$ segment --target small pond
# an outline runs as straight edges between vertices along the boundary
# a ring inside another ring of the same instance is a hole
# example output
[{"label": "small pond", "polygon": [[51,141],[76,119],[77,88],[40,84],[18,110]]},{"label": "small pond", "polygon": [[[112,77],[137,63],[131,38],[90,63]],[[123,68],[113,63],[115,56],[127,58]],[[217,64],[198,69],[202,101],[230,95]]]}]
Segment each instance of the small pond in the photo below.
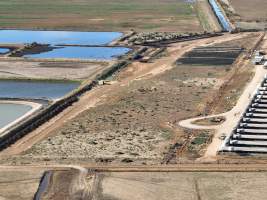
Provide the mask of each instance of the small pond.
[{"label": "small pond", "polygon": [[78,87],[80,83],[76,82],[59,82],[37,81],[22,81],[4,80],[0,80],[0,98],[19,98],[40,99],[47,99],[54,100],[62,97],[73,90]]},{"label": "small pond", "polygon": [[4,54],[10,51],[8,48],[0,48],[0,54]]},{"label": "small pond", "polygon": [[31,106],[27,105],[20,104],[4,103],[0,103],[0,129],[12,122],[21,117],[31,110],[32,108]]}]

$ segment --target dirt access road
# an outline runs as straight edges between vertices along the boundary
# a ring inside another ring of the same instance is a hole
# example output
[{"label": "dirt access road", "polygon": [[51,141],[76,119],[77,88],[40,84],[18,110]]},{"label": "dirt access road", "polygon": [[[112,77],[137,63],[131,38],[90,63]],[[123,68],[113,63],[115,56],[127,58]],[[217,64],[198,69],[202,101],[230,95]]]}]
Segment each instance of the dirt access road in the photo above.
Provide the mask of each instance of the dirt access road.
[{"label": "dirt access road", "polygon": [[93,172],[267,172],[267,167],[266,163],[262,162],[262,163],[258,162],[258,163],[245,164],[239,163],[241,164],[229,164],[231,163],[223,164],[218,164],[200,163],[190,164],[168,165],[159,165],[151,166],[139,165],[135,166],[115,165],[106,166],[102,165],[103,166],[97,165],[85,164],[81,166],[73,165],[19,165],[15,166],[11,165],[0,165],[0,172],[8,172],[12,171],[16,172],[23,171],[40,171],[42,172],[50,170],[58,171],[61,170],[68,170],[72,169],[76,170],[80,173],[82,178],[86,173]]},{"label": "dirt access road", "polygon": [[36,143],[52,135],[50,134],[61,127],[82,112],[101,103],[109,100],[109,94],[115,93],[121,90],[125,86],[129,84],[133,81],[144,79],[162,73],[167,70],[172,68],[174,66],[173,63],[186,52],[198,46],[223,42],[241,38],[247,36],[248,33],[243,33],[241,34],[234,34],[236,35],[226,34],[223,36],[205,39],[197,40],[174,44],[170,46],[167,50],[167,56],[162,57],[156,60],[152,63],[143,63],[135,62],[126,68],[126,69],[120,73],[123,73],[127,75],[125,76],[115,83],[111,85],[106,85],[97,87],[91,91],[82,96],[79,101],[72,106],[68,108],[57,116],[51,120],[44,124],[34,131],[26,136],[10,147],[0,153],[0,156],[6,156],[15,155],[19,154],[32,147]]},{"label": "dirt access road", "polygon": [[[184,120],[178,123],[180,126],[191,129],[215,129],[216,133],[211,144],[209,146],[203,158],[202,156],[201,160],[207,160],[207,161],[216,159],[216,155],[218,151],[223,144],[223,141],[219,137],[223,135],[229,136],[234,128],[237,124],[241,117],[243,113],[246,109],[251,101],[257,89],[262,81],[264,77],[267,73],[267,69],[262,67],[264,66],[260,65],[255,67],[255,74],[253,78],[247,85],[234,108],[228,112],[220,114],[202,117],[199,117],[191,119]],[[208,119],[215,117],[223,117],[226,119],[225,122],[220,125],[214,126],[203,126],[194,124],[195,121],[200,120]],[[267,37],[265,35],[263,46],[267,45],[267,40],[266,42]],[[246,61],[249,62],[251,61]]]}]

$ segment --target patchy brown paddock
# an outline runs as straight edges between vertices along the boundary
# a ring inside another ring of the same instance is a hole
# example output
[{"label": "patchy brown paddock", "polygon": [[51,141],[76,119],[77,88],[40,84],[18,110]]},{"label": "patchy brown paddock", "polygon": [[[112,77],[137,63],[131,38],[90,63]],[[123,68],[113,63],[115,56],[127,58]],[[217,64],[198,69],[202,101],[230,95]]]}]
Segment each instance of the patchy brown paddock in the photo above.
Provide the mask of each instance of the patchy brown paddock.
[{"label": "patchy brown paddock", "polygon": [[237,27],[243,29],[257,29],[262,30],[267,27],[267,1],[263,0],[220,0],[226,12],[230,18],[232,22],[234,22]]},{"label": "patchy brown paddock", "polygon": [[0,3],[0,27],[2,28],[45,29],[84,30],[95,31],[126,31],[133,29],[140,31],[166,31],[189,32],[197,32],[203,30],[199,22],[195,10],[191,4],[183,0],[137,0],[133,1],[129,0],[77,0],[73,1],[59,0],[48,0],[44,1],[40,0],[28,0],[24,1],[18,0],[2,0]]},{"label": "patchy brown paddock", "polygon": [[10,61],[0,61],[0,79],[10,79],[14,78],[23,79],[56,79],[63,80],[61,79],[74,80],[84,80],[94,76],[98,73],[110,66],[115,61],[105,62],[83,62],[79,63],[71,62],[46,62],[14,61]]}]

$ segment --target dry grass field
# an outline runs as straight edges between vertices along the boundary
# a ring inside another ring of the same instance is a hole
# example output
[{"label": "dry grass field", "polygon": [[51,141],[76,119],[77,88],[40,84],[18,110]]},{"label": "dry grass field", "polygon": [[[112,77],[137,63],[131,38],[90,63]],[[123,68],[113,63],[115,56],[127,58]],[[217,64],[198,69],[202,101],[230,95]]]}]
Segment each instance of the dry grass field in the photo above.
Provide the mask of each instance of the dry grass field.
[{"label": "dry grass field", "polygon": [[133,1],[127,0],[78,0],[74,1],[58,0],[48,0],[44,1],[40,0],[2,0],[0,3],[0,28],[13,28],[56,29],[86,30],[95,31],[123,31],[132,29],[146,31],[172,31],[185,32],[190,31],[194,32],[202,30],[193,4],[188,3],[182,0],[169,0],[165,1],[161,0],[137,0]]},{"label": "dry grass field", "polygon": [[267,195],[264,191],[266,190],[266,184],[265,184],[267,173],[244,173],[240,172],[224,173],[213,172],[205,173],[198,172],[200,173],[184,172],[186,173],[122,173],[98,174],[101,178],[101,189],[97,190],[96,191],[101,198],[98,199],[135,200],[143,199],[150,200],[170,200],[168,199],[179,200],[237,200],[266,199]]},{"label": "dry grass field", "polygon": [[34,196],[38,188],[39,184],[40,181],[43,174],[43,171],[39,170],[31,169],[31,171],[27,170],[21,170],[17,171],[6,169],[1,169],[0,172],[0,200],[26,200],[33,199]]},{"label": "dry grass field", "polygon": [[114,61],[106,62],[88,62],[84,63],[62,62],[40,62],[34,61],[36,62],[12,61],[0,61],[0,78],[3,79],[45,79],[50,80],[48,79],[63,80],[77,80],[94,79],[95,75],[112,65]]},{"label": "dry grass field", "polygon": [[266,21],[267,19],[267,11],[266,13],[267,7],[267,1],[263,0],[252,0],[254,1],[248,0],[230,0],[230,2],[234,8],[238,15],[240,15],[241,19],[244,20],[249,20],[247,21],[255,20],[253,21],[260,20],[260,21],[262,20]]},{"label": "dry grass field", "polygon": [[[266,184],[267,172],[168,172],[98,172],[85,174],[81,174],[76,170],[68,170],[56,171],[51,172],[53,173],[48,186],[41,197],[42,200],[82,199],[113,200],[167,200],[171,199],[176,200],[241,200],[252,200],[266,199]],[[38,182],[40,179],[42,170],[32,170],[4,170],[0,175],[0,199],[9,200],[25,200],[32,199],[38,187]]]},{"label": "dry grass field", "polygon": [[258,29],[262,30],[267,27],[267,11],[266,13],[267,6],[267,2],[264,0],[220,0],[224,8],[228,14],[228,15],[233,23],[234,22],[237,27],[244,29]]}]

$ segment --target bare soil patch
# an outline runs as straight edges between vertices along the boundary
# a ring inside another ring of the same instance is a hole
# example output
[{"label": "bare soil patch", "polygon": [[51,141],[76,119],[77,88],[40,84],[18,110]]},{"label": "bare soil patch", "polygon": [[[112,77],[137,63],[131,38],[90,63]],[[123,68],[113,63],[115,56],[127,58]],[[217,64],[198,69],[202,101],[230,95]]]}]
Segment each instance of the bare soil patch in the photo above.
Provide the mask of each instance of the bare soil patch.
[{"label": "bare soil patch", "polygon": [[0,172],[0,199],[6,200],[26,200],[33,199],[34,196],[38,188],[40,180],[42,176],[42,171],[40,170],[36,170],[32,169],[31,171],[27,170],[19,170],[17,171],[5,169],[5,170],[1,169]]},{"label": "bare soil patch", "polygon": [[258,200],[266,198],[265,192],[266,188],[266,182],[267,172],[179,172],[109,172],[101,172],[90,173],[81,180],[82,184],[84,181],[84,187],[73,184],[73,171],[69,170],[70,171],[58,172],[54,172],[57,177],[51,184],[46,196],[42,199],[63,199],[73,199],[78,198],[82,200],[85,199],[96,198],[100,200],[112,199],[121,200],[141,200],[139,199],[153,200],[157,199],[166,200],[172,199],[177,200],[193,200],[195,199],[214,200],[216,195],[216,200],[223,200],[227,199],[236,200],[240,199],[248,200],[253,199]]},{"label": "bare soil patch", "polygon": [[[252,0],[254,1],[246,0],[228,0],[228,2],[224,0],[221,0],[223,6],[226,11],[226,12],[231,19],[236,25],[238,27],[244,29],[263,29],[267,27],[267,15],[266,11],[267,7],[267,2],[264,0]],[[227,2],[225,3],[222,2]]]},{"label": "bare soil patch", "polygon": [[266,13],[267,6],[267,2],[264,0],[252,0],[254,1],[246,0],[229,0],[231,4],[237,13],[241,18],[243,20],[248,21],[252,20],[254,21],[258,20],[260,21],[265,20],[263,21],[267,20],[267,11]]},{"label": "bare soil patch", "polygon": [[109,62],[111,63],[105,62],[79,63],[69,62],[35,62],[13,61],[0,61],[0,78],[6,78],[10,79],[13,78],[36,79],[55,79],[84,80],[89,78],[99,73],[105,69],[113,63],[113,61]]}]

